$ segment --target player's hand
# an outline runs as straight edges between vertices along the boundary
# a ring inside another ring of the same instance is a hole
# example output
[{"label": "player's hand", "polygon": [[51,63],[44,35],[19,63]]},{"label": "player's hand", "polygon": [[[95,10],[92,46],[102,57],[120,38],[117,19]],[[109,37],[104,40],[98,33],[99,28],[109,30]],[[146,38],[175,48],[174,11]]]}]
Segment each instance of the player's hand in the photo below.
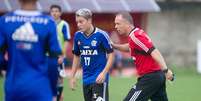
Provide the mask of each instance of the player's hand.
[{"label": "player's hand", "polygon": [[52,101],[57,101],[57,97],[55,96],[54,95]]},{"label": "player's hand", "polygon": [[104,82],[105,80],[105,76],[106,74],[102,72],[101,72],[96,79],[96,83],[98,83],[99,84]]},{"label": "player's hand", "polygon": [[115,46],[116,48],[115,44],[116,45],[111,39],[110,41],[111,45],[114,49],[116,49]]},{"label": "player's hand", "polygon": [[76,86],[76,78],[72,77],[72,79],[71,77],[69,83],[70,89],[74,91]]},{"label": "player's hand", "polygon": [[110,38],[110,42],[112,46],[114,43]]},{"label": "player's hand", "polygon": [[58,64],[62,64],[64,60],[64,57],[63,56],[59,56],[58,60]]},{"label": "player's hand", "polygon": [[169,68],[166,74],[165,72],[166,78],[168,80],[173,81],[174,79],[174,74],[173,73]]}]

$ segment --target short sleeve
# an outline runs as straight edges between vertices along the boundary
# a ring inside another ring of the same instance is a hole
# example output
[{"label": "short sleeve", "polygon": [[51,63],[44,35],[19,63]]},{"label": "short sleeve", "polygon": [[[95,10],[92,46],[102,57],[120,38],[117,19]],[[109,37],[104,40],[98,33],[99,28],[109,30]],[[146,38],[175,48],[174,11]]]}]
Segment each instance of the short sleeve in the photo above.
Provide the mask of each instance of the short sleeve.
[{"label": "short sleeve", "polygon": [[102,45],[106,51],[108,53],[112,53],[113,52],[113,48],[112,47],[111,42],[107,33],[105,32],[106,33],[102,33],[102,35],[101,39]]},{"label": "short sleeve", "polygon": [[133,34],[132,32],[129,36],[134,43],[135,43],[135,47],[137,50],[141,50],[149,54],[155,49],[155,48],[151,40],[147,34],[142,30],[137,30],[136,32],[135,30]]},{"label": "short sleeve", "polygon": [[75,33],[75,36],[73,42],[73,46],[72,53],[78,56],[81,54],[80,51],[79,46],[78,45],[82,43],[78,40],[78,33]]},{"label": "short sleeve", "polygon": [[68,23],[66,22],[65,22],[62,28],[62,31],[64,35],[62,36],[64,36],[64,40],[66,40],[67,41],[71,39],[70,32],[70,28]]}]

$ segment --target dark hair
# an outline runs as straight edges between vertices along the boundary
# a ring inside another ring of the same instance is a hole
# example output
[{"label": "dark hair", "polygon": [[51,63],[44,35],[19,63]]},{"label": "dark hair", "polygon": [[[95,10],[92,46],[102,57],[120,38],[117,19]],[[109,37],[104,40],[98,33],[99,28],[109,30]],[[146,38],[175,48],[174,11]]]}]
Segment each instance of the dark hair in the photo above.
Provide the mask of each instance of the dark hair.
[{"label": "dark hair", "polygon": [[120,12],[116,14],[116,16],[121,15],[122,17],[123,18],[129,22],[129,23],[133,25],[134,24],[133,19],[130,13],[128,12]]},{"label": "dark hair", "polygon": [[61,6],[57,5],[51,5],[50,8],[51,11],[53,8],[57,8],[61,13],[62,11]]}]

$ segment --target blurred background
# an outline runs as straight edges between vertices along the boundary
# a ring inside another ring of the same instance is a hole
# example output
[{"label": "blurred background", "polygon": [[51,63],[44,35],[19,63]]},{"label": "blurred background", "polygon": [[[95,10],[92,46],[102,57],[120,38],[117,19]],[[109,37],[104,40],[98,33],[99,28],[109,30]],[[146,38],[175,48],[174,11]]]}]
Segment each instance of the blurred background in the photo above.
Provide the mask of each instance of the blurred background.
[{"label": "blurred background", "polygon": [[[69,23],[70,27],[71,37],[72,35],[71,44],[67,49],[68,59],[68,64],[67,72],[69,73],[71,67],[72,61],[72,42],[74,34],[77,30],[75,20],[75,11],[81,8],[87,8],[93,11],[93,21],[94,25],[108,31],[111,38],[114,42],[121,43],[127,43],[127,37],[118,35],[114,28],[114,21],[115,13],[122,11],[127,11],[131,13],[134,20],[135,26],[144,29],[151,38],[155,45],[162,53],[169,67],[172,68],[176,75],[176,79],[174,82],[170,83],[167,82],[167,89],[170,101],[201,101],[201,58],[201,48],[199,40],[201,39],[201,0],[39,0],[37,4],[38,9],[46,13],[49,13],[49,8],[52,4],[56,4],[61,6],[63,11],[62,18]],[[121,101],[125,97],[129,90],[131,86],[135,84],[136,79],[134,75],[135,71],[133,63],[129,53],[123,53],[115,50],[116,56],[116,60],[112,71],[111,72],[112,77],[111,77],[109,89],[110,89],[110,101]],[[83,101],[82,89],[81,82],[81,68],[80,71],[77,75],[79,80],[77,90],[72,92],[68,87],[68,79],[65,80],[64,101]],[[14,10],[19,9],[19,5],[18,0],[0,0],[0,16],[10,11]],[[4,78],[1,78],[0,83],[1,87],[0,92],[0,100],[3,100],[3,86]]]}]

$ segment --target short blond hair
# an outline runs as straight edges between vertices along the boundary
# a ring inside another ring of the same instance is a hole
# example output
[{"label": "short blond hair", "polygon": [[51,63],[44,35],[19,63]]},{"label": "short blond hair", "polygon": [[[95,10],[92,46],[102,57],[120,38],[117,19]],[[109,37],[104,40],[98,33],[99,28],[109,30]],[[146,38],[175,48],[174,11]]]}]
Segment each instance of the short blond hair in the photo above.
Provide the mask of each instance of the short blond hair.
[{"label": "short blond hair", "polygon": [[86,19],[91,19],[92,18],[92,14],[91,10],[90,10],[86,8],[82,8],[82,9],[77,10],[75,14],[77,15],[75,16],[80,16],[85,18]]}]

